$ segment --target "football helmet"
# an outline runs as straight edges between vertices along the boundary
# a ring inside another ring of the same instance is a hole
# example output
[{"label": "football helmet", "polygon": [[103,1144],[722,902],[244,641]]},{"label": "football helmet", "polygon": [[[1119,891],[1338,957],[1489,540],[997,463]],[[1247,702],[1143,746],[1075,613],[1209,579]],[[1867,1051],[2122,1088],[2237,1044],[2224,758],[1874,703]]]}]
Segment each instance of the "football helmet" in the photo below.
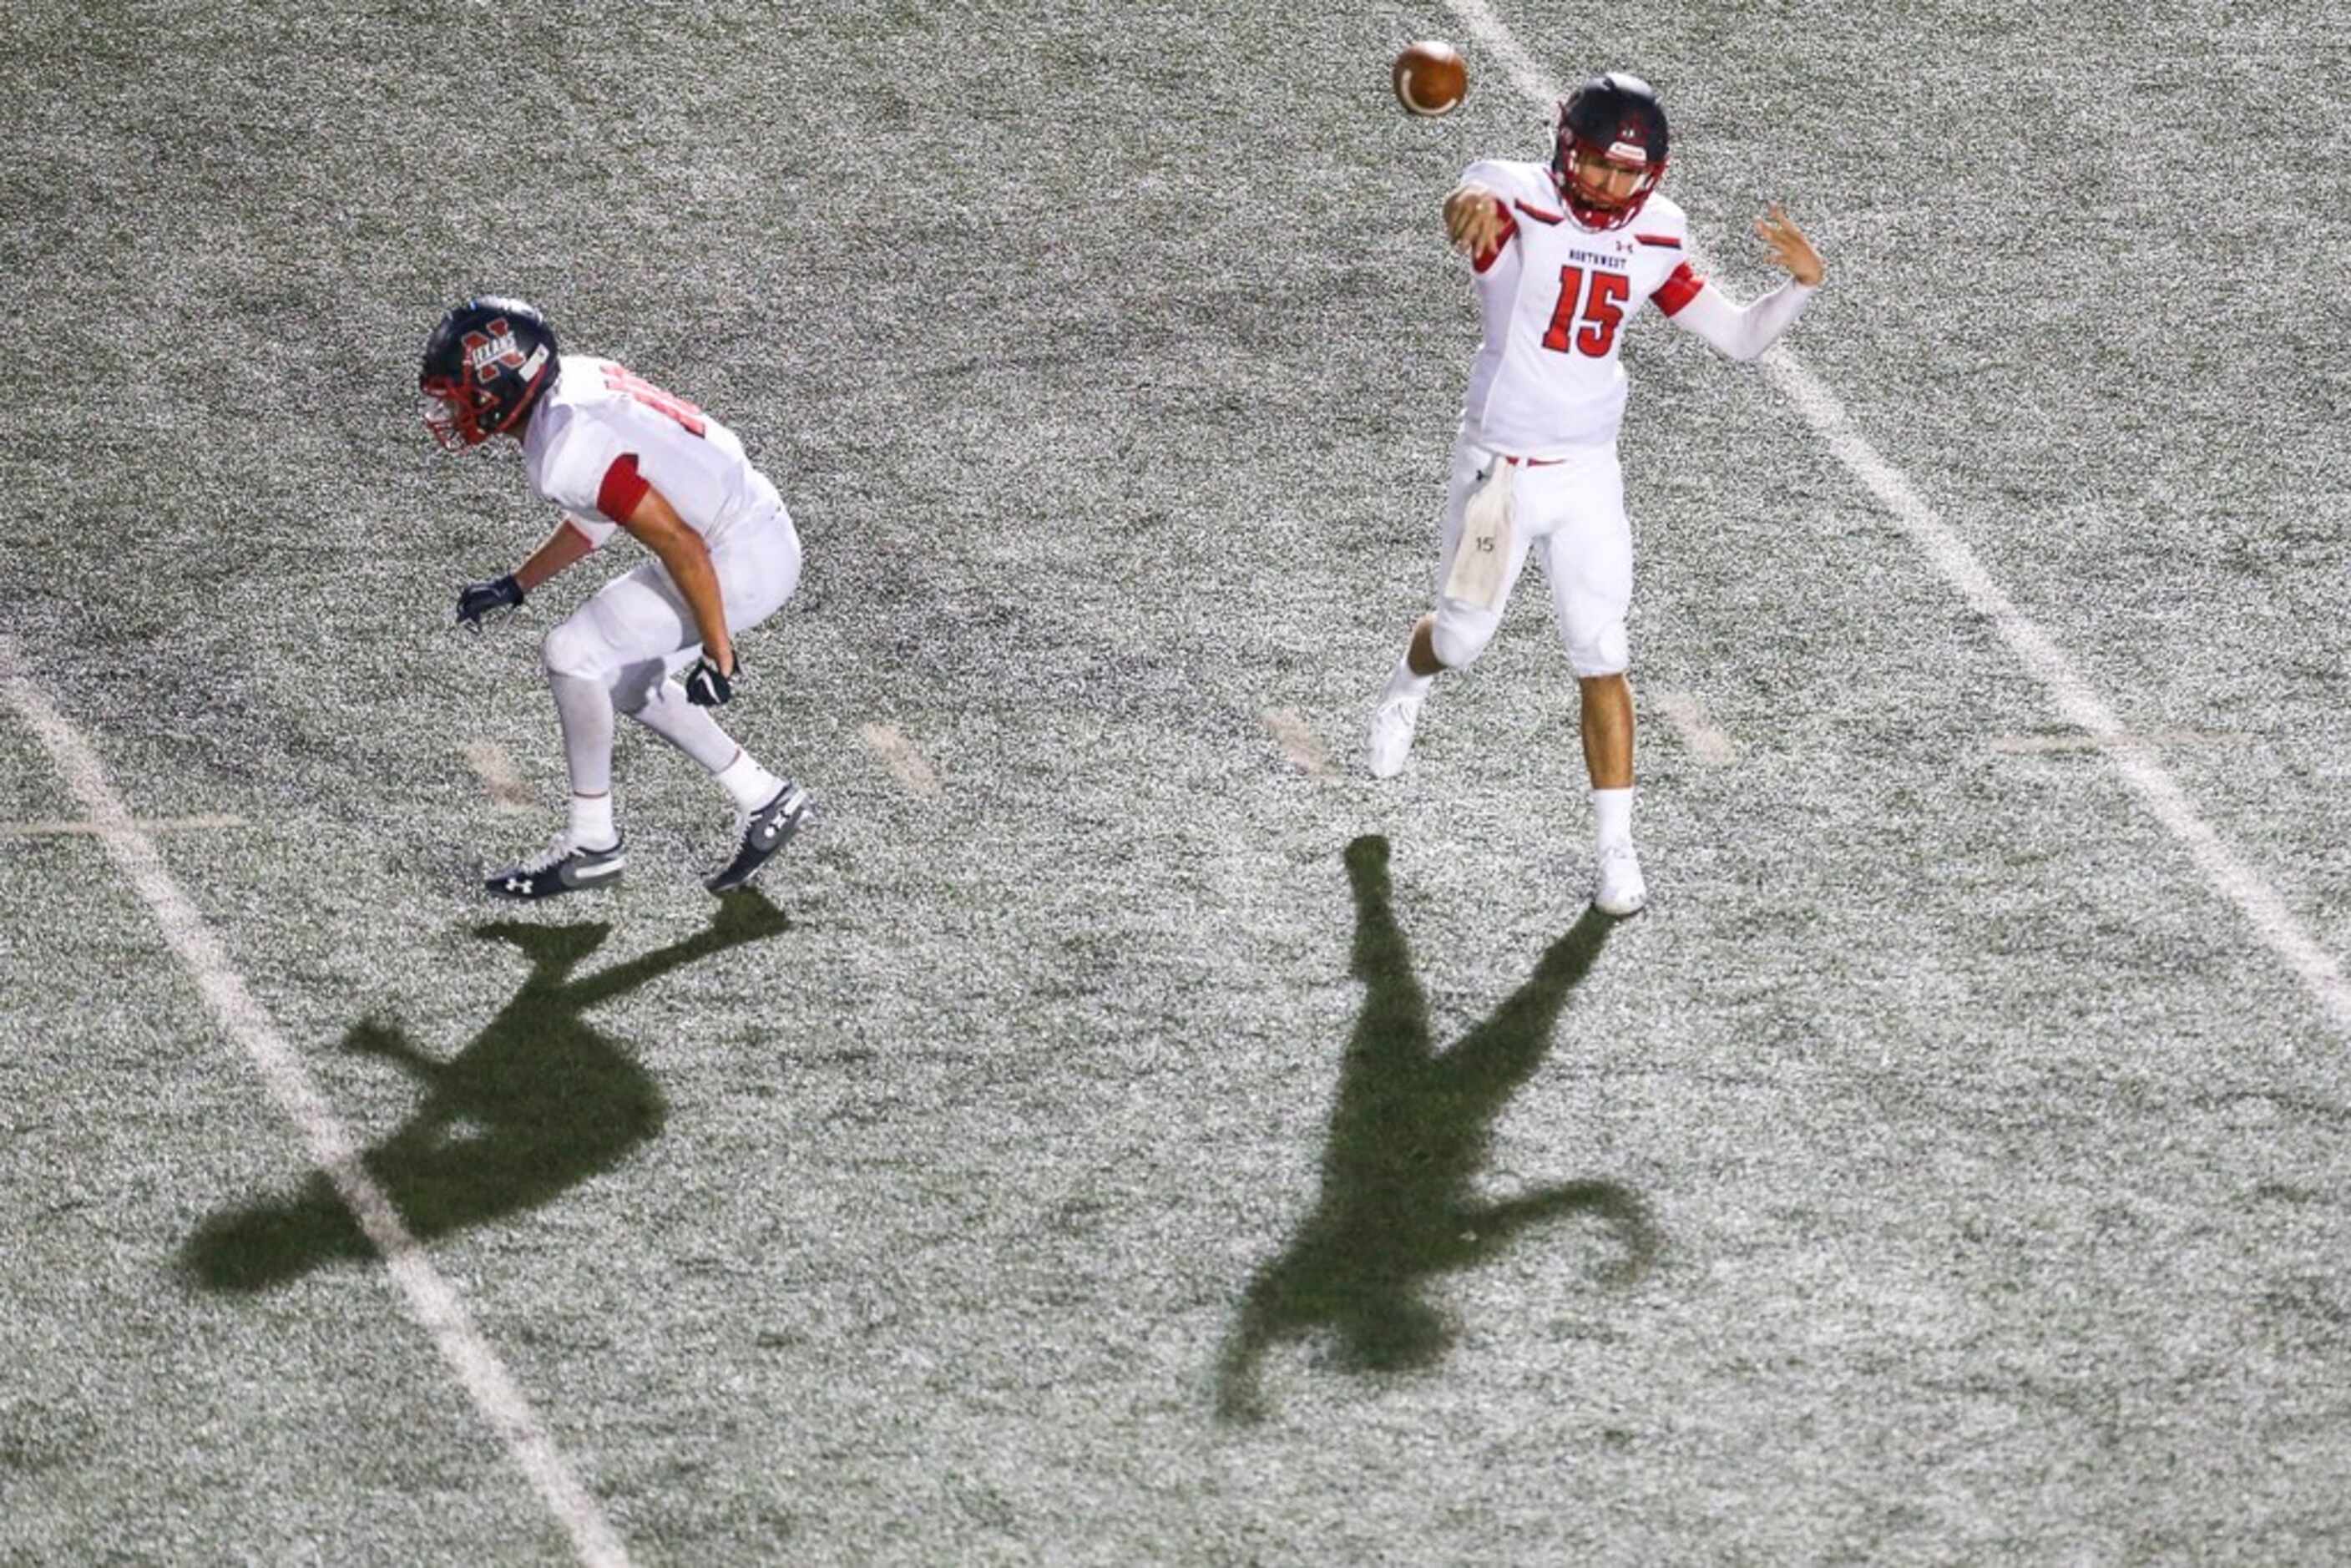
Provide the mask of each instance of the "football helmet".
[{"label": "football helmet", "polygon": [[[1631,223],[1664,175],[1669,155],[1667,114],[1655,90],[1642,78],[1622,72],[1609,72],[1585,81],[1558,106],[1552,172],[1562,200],[1579,223],[1592,229],[1613,229]],[[1638,181],[1627,193],[1616,194],[1590,181],[1578,168],[1579,161],[1639,172]]]},{"label": "football helmet", "polygon": [[434,330],[423,351],[418,382],[426,426],[442,447],[456,451],[512,429],[557,377],[559,348],[554,331],[538,309],[520,299],[489,296],[469,299],[447,311]]}]

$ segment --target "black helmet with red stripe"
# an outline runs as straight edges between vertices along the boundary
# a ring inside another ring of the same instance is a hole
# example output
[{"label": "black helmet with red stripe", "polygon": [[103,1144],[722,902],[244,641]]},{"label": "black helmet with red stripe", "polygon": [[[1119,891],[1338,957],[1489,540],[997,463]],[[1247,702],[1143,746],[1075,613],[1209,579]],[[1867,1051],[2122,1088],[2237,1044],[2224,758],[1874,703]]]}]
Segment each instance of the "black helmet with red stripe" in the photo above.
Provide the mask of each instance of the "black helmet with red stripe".
[{"label": "black helmet with red stripe", "polygon": [[1663,106],[1655,90],[1643,78],[1622,72],[1609,72],[1583,82],[1558,108],[1552,172],[1562,200],[1579,223],[1594,229],[1618,228],[1633,220],[1664,175],[1668,159],[1668,127]]},{"label": "black helmet with red stripe", "polygon": [[519,299],[491,296],[469,299],[445,313],[424,348],[419,379],[426,425],[439,444],[451,450],[475,445],[494,435],[511,431],[557,377],[559,348],[553,330],[538,308]]}]

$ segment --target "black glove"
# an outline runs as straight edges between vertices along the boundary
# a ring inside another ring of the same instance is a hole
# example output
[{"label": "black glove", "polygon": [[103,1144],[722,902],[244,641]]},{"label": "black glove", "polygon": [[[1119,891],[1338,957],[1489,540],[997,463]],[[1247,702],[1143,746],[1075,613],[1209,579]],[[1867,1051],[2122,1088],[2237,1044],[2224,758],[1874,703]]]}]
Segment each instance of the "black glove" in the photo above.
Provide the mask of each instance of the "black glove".
[{"label": "black glove", "polygon": [[[721,673],[705,653],[687,673],[684,684],[689,701],[695,706],[709,707],[722,706],[729,702],[733,695],[733,676]],[[735,662],[735,675],[740,675],[742,665],[738,653]]]},{"label": "black glove", "polygon": [[515,575],[508,574],[494,580],[466,585],[461,589],[456,613],[457,622],[478,632],[483,616],[494,611],[504,608],[519,608],[525,601],[525,596]]}]

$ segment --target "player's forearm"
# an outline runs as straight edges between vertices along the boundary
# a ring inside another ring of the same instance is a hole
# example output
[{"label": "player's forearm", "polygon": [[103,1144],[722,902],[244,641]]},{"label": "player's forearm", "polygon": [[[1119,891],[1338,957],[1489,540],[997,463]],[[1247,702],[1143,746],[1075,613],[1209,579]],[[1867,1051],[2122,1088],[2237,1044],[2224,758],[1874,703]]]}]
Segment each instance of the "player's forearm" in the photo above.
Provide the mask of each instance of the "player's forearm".
[{"label": "player's forearm", "polygon": [[726,621],[722,593],[706,548],[698,537],[682,529],[656,552],[694,616],[706,654],[723,669],[731,670],[733,664],[731,639]]},{"label": "player's forearm", "polygon": [[514,578],[525,592],[530,592],[594,551],[597,544],[566,519],[515,570]]},{"label": "player's forearm", "polygon": [[1782,336],[1802,311],[1818,288],[1790,279],[1770,293],[1744,306],[1732,304],[1717,287],[1708,287],[1672,318],[1676,325],[1685,328],[1729,358],[1747,361],[1759,356]]},{"label": "player's forearm", "polygon": [[1818,290],[1819,284],[1807,285],[1792,278],[1748,307],[1749,329],[1754,347],[1745,357],[1750,359],[1763,352],[1792,326]]}]

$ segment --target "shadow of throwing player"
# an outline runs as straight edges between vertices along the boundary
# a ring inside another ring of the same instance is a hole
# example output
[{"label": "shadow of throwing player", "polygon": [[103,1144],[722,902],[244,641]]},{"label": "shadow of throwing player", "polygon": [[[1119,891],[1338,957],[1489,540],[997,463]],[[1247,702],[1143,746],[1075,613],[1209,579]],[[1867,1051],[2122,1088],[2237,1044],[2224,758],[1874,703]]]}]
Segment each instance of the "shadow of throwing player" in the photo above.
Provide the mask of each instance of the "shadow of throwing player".
[{"label": "shadow of throwing player", "polygon": [[1470,1179],[1486,1159],[1492,1121],[1541,1060],[1569,994],[1590,970],[1614,921],[1592,909],[1542,955],[1533,977],[1444,1055],[1433,1051],[1426,1002],[1393,911],[1386,840],[1370,835],[1351,842],[1344,856],[1358,912],[1352,970],[1367,991],[1346,1055],[1323,1166],[1321,1202],[1284,1252],[1256,1275],[1219,1360],[1217,1399],[1220,1419],[1247,1422],[1262,1416],[1256,1365],[1273,1343],[1323,1329],[1335,1336],[1338,1364],[1354,1370],[1399,1371],[1430,1364],[1445,1352],[1454,1332],[1441,1312],[1419,1295],[1426,1277],[1473,1266],[1495,1254],[1524,1228],[1547,1219],[1588,1212],[1609,1224],[1625,1251],[1611,1277],[1628,1281],[1647,1269],[1657,1238],[1637,1194],[1610,1181],[1576,1181],[1492,1203],[1474,1197]]},{"label": "shadow of throwing player", "polygon": [[[370,1019],[352,1027],[340,1045],[397,1063],[423,1087],[424,1102],[405,1125],[362,1155],[361,1162],[420,1242],[546,1204],[571,1186],[613,1166],[661,1132],[666,1107],[659,1089],[634,1057],[584,1021],[585,1010],[697,959],[787,930],[788,921],[761,894],[748,891],[726,894],[711,925],[690,937],[579,979],[571,974],[611,934],[608,924],[555,926],[497,922],[475,928],[476,937],[512,944],[528,956],[532,970],[518,991],[457,1055],[444,1061],[427,1055],[398,1030]],[[180,1267],[203,1289],[244,1291],[277,1286],[329,1260],[373,1256],[374,1249],[323,1172],[314,1174],[298,1195],[214,1215],[185,1243]]]}]

